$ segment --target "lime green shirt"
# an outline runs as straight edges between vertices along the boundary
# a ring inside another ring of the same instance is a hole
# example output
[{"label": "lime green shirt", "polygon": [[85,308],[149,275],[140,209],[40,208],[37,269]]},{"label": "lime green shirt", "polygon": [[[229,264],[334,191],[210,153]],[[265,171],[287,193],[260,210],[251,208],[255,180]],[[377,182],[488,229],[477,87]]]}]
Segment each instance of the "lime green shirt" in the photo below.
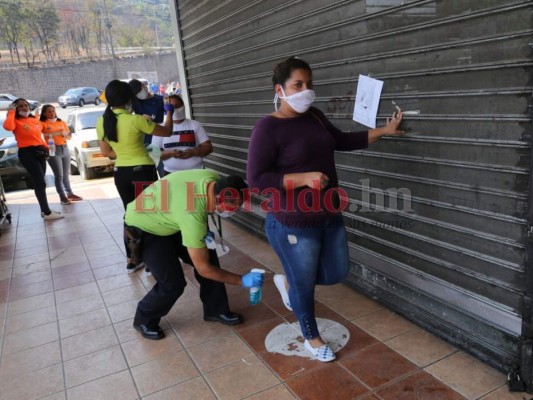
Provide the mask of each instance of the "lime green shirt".
[{"label": "lime green shirt", "polygon": [[216,181],[219,176],[215,171],[204,169],[197,169],[174,172],[148,186],[136,200],[128,204],[125,215],[125,224],[137,227],[149,233],[161,236],[168,236],[181,231],[183,240],[182,242],[185,247],[196,248],[201,248],[205,247],[204,239],[208,231],[207,192],[208,183]]},{"label": "lime green shirt", "polygon": [[144,134],[151,134],[155,128],[155,123],[146,119],[141,115],[135,115],[124,109],[116,109],[112,111],[117,115],[117,134],[118,142],[110,141],[106,138],[104,140],[103,117],[99,117],[96,124],[97,135],[99,140],[107,141],[113,149],[117,157],[115,166],[120,167],[144,165],[154,165],[153,161],[149,156],[145,148],[144,139]]}]

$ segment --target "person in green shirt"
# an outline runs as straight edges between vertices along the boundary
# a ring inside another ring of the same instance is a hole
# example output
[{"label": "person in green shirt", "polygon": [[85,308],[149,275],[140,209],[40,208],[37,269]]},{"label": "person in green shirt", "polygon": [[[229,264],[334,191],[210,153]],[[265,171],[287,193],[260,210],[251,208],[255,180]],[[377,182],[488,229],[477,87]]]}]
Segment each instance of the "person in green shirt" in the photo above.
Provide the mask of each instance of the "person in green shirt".
[{"label": "person in green shirt", "polygon": [[[181,242],[186,249],[193,266],[200,276],[209,280],[237,285],[247,288],[262,286],[262,274],[254,272],[242,275],[223,270],[212,263],[205,241],[208,231],[208,215],[216,213],[226,217],[240,210],[247,195],[248,188],[243,179],[236,176],[223,177],[211,170],[200,169],[174,172],[149,186],[132,202],[126,207],[125,222],[129,230],[135,231],[138,238],[142,239],[142,258],[149,265],[156,283],[138,304],[133,325],[145,338],[153,340],[162,339],[165,335],[159,325],[161,318],[167,314],[183,292],[186,285],[184,274],[180,262],[180,247],[175,244]],[[204,315],[205,320],[222,322],[214,315]]]},{"label": "person in green shirt", "polygon": [[[156,168],[145,147],[144,142],[145,135],[151,135],[169,137],[172,133],[173,122],[172,117],[174,109],[172,105],[166,105],[167,118],[164,125],[159,125],[141,115],[132,115],[132,101],[134,96],[129,84],[118,80],[113,80],[106,85],[105,96],[108,105],[102,117],[98,118],[96,125],[97,134],[99,141],[99,145],[104,156],[115,159],[114,176],[115,185],[125,208],[127,204],[134,200],[143,187],[157,180]],[[127,269],[130,274],[144,265],[132,263],[130,251],[124,238],[127,258]]]}]

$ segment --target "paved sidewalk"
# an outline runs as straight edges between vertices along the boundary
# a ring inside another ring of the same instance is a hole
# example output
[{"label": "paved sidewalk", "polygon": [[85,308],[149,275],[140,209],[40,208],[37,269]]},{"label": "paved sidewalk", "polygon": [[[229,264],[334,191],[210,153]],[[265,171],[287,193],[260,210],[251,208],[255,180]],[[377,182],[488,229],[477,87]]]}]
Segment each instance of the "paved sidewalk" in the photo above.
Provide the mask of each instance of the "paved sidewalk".
[{"label": "paved sidewalk", "polygon": [[168,337],[160,341],[146,341],[131,326],[137,303],[155,282],[142,271],[127,275],[122,243],[122,206],[111,177],[87,182],[74,181],[74,191],[86,200],[66,206],[60,206],[53,188],[48,189],[52,207],[66,213],[65,219],[43,222],[33,192],[21,191],[6,194],[14,223],[0,225],[0,400],[129,399],[172,400],[227,399],[282,400],[288,399],[345,400],[453,399],[516,400],[531,399],[533,395],[508,393],[505,375],[447,344],[364,296],[343,285],[317,288],[317,315],[331,333],[339,329],[348,331],[347,343],[337,354],[337,362],[324,364],[311,359],[301,349],[302,338],[295,332],[292,339],[272,332],[289,332],[296,318],[284,308],[272,281],[273,272],[282,272],[280,263],[267,243],[230,222],[224,222],[225,237],[232,251],[220,259],[225,269],[241,273],[257,266],[268,269],[262,304],[249,306],[247,290],[227,285],[232,310],[244,315],[245,323],[232,327],[203,321],[197,285],[190,266],[184,266],[189,285],[162,325]]}]

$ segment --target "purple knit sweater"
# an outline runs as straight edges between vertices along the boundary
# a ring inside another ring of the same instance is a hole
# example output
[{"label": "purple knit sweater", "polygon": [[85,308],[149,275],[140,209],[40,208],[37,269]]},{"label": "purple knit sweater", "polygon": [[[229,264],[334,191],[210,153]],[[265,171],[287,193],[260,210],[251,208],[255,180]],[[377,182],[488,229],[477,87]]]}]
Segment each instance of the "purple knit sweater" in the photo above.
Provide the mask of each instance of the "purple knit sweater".
[{"label": "purple knit sweater", "polygon": [[[257,122],[252,132],[247,161],[247,182],[253,190],[257,190],[261,194],[271,199],[262,205],[265,210],[273,213],[275,218],[286,225],[300,226],[304,224],[320,222],[332,214],[338,205],[337,191],[338,185],[334,156],[335,151],[347,151],[368,148],[368,131],[344,133],[332,125],[321,111],[312,107],[311,110],[297,117],[285,119],[268,116],[264,117]],[[312,172],[315,171],[322,172],[329,177],[329,186],[322,190],[304,187],[290,191],[283,190],[283,175],[291,173]]]}]

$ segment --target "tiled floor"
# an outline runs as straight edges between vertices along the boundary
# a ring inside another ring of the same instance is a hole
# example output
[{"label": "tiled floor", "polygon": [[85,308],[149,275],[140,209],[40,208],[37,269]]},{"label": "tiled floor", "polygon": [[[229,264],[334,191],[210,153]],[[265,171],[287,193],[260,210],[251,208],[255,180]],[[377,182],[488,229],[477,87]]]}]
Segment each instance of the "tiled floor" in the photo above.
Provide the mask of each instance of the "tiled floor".
[{"label": "tiled floor", "polygon": [[[154,282],[141,271],[127,275],[121,241],[122,225],[122,207],[111,178],[75,183],[75,190],[87,200],[67,206],[53,205],[67,214],[63,220],[42,222],[32,191],[7,193],[14,224],[0,226],[0,400],[119,399],[181,400],[224,399],[284,400],[288,399],[445,400],[462,399],[509,400],[530,399],[532,395],[508,393],[504,375],[440,340],[371,300],[342,285],[317,288],[317,316],[338,322],[348,329],[351,339],[339,352],[337,362],[325,364],[302,357],[283,355],[265,350],[265,337],[275,327],[285,322],[291,323],[296,320],[283,306],[272,281],[272,273],[267,273],[262,305],[249,306],[245,289],[227,286],[232,309],[245,317],[245,323],[234,327],[203,321],[197,285],[189,266],[184,267],[190,283],[162,325],[167,335],[163,341],[146,341],[131,326],[136,304]],[[231,252],[221,259],[225,268],[239,273],[261,266],[272,272],[281,272],[281,266],[268,244],[230,223],[225,223],[225,235],[231,246]],[[55,199],[53,189],[49,187],[49,199]]]}]

